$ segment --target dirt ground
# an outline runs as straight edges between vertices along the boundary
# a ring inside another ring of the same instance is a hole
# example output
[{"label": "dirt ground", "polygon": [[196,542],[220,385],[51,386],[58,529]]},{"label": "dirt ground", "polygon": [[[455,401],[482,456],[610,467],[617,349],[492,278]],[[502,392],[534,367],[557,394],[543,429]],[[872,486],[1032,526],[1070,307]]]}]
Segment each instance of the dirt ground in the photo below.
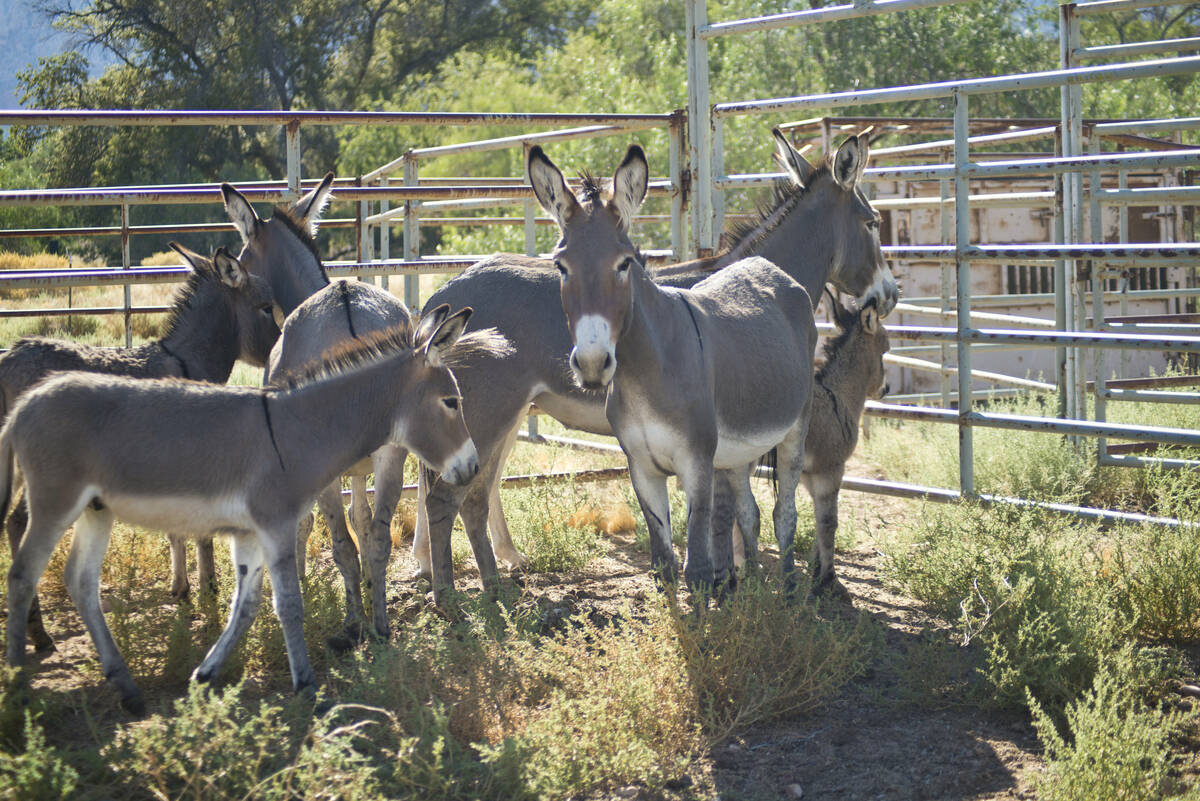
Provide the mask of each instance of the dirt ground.
[{"label": "dirt ground", "polygon": [[[970,671],[964,660],[961,675],[911,676],[913,660],[905,658],[909,650],[954,652],[949,633],[911,600],[890,592],[876,570],[880,555],[873,542],[864,537],[854,549],[838,552],[837,569],[851,596],[853,610],[871,615],[885,632],[880,653],[868,672],[818,712],[761,726],[716,749],[674,789],[680,798],[718,798],[724,801],[767,801],[773,799],[839,799],[843,801],[904,801],[985,799],[995,801],[1033,798],[1029,777],[1040,767],[1040,747],[1026,715],[987,713],[956,700],[953,691],[937,694],[941,681],[967,683]],[[615,537],[611,553],[565,583],[560,577],[527,576],[524,585],[552,609],[613,611],[629,597],[655,592],[647,574],[649,558],[635,549],[631,540]],[[842,521],[854,521],[860,529],[895,524],[905,515],[920,513],[919,503],[849,492],[842,495],[840,506]],[[601,797],[615,799],[652,799],[660,796],[634,785]],[[925,678],[933,686],[920,690],[911,686]],[[763,558],[768,567],[775,567],[768,552]]]},{"label": "dirt ground", "polygon": [[[772,799],[841,799],[845,801],[929,799],[1031,799],[1030,778],[1039,768],[1038,743],[1026,717],[985,712],[957,701],[954,693],[913,692],[914,679],[936,687],[942,676],[920,676],[922,663],[910,654],[954,650],[949,635],[911,601],[888,590],[878,574],[879,555],[870,534],[921,510],[915,503],[855,493],[842,494],[841,519],[859,532],[856,547],[838,553],[838,571],[851,596],[853,609],[876,619],[884,635],[879,655],[868,672],[816,713],[758,727],[715,749],[667,791],[667,797],[757,801]],[[80,671],[82,664],[94,664],[94,651],[80,622],[66,598],[52,598],[46,610],[59,651],[44,658],[34,680],[34,691],[58,695],[68,703],[53,705],[71,720],[45,721],[52,732],[78,731],[81,739],[121,717],[114,692],[98,683],[95,670]],[[550,619],[582,611],[610,615],[626,602],[656,592],[648,576],[649,556],[635,548],[631,536],[615,535],[607,554],[571,576],[530,574],[517,579]],[[395,556],[389,578],[389,604],[410,610],[420,589],[408,578],[415,564],[405,552]],[[600,796],[606,799],[650,799],[662,796],[635,785]],[[179,689],[145,686],[151,709],[164,707]],[[463,577],[468,587],[477,582],[469,569]],[[967,681],[968,670],[948,681]],[[170,604],[163,580],[163,604]]]}]

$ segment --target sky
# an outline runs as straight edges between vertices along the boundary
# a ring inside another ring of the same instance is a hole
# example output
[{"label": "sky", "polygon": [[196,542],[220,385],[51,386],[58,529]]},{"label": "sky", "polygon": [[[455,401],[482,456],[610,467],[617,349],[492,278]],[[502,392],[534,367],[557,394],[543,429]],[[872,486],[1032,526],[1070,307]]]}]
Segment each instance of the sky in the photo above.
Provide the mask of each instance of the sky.
[{"label": "sky", "polygon": [[[70,45],[69,37],[53,29],[46,18],[34,9],[32,0],[0,0],[0,108],[19,108],[20,104],[18,96],[17,73],[33,63],[37,58],[49,56],[68,49]],[[87,53],[95,71],[98,51]]]}]

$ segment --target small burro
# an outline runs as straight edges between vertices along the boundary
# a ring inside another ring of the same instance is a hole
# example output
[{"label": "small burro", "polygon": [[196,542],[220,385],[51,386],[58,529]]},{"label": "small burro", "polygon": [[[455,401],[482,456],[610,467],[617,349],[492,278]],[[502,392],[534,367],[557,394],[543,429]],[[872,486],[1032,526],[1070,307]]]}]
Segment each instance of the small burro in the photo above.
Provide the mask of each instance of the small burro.
[{"label": "small burro", "polygon": [[7,659],[19,667],[25,658],[27,613],[38,581],[65,530],[75,522],[75,535],[65,571],[66,587],[98,650],[104,675],[116,686],[128,711],[144,713],[142,696],[116,646],[101,611],[99,589],[101,563],[115,518],[146,528],[202,535],[229,534],[236,581],[228,624],[192,677],[199,682],[213,678],[254,618],[260,602],[264,566],[271,571],[275,607],[285,638],[294,688],[298,691],[315,684],[302,632],[302,604],[295,551],[297,523],[333,478],[388,441],[405,445],[449,483],[464,483],[478,472],[478,456],[462,419],[460,394],[450,366],[468,352],[505,349],[508,343],[493,331],[462,333],[472,310],[440,306],[415,324],[405,323],[329,353],[309,371],[280,388],[223,387],[176,379],[144,380],[71,372],[54,377],[22,396],[0,433],[0,512],[5,512],[16,482],[24,478],[30,520],[8,575]]}]

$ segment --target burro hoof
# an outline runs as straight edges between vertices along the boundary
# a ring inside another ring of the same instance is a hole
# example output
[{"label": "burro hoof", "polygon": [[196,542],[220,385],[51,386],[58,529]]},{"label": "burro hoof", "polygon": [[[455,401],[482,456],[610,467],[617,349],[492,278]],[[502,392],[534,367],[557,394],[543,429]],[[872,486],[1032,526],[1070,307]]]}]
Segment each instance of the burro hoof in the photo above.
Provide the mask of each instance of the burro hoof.
[{"label": "burro hoof", "polygon": [[310,670],[306,675],[300,678],[294,682],[294,692],[301,697],[312,700],[316,699],[320,685]]},{"label": "burro hoof", "polygon": [[40,636],[36,633],[30,636],[36,653],[41,654],[47,654],[56,652],[57,650],[55,643],[47,634],[43,633]]},{"label": "burro hoof", "polygon": [[334,635],[327,638],[327,645],[332,652],[338,655],[344,654],[354,649],[362,640],[361,636],[356,636],[350,632],[343,630],[342,632]]},{"label": "burro hoof", "polygon": [[814,583],[810,593],[811,598],[821,598],[834,600],[845,603],[852,603],[852,596],[848,590],[832,572]]},{"label": "burro hoof", "polygon": [[122,707],[131,715],[137,718],[143,718],[146,714],[146,705],[142,695],[140,692],[123,697],[120,702]]}]

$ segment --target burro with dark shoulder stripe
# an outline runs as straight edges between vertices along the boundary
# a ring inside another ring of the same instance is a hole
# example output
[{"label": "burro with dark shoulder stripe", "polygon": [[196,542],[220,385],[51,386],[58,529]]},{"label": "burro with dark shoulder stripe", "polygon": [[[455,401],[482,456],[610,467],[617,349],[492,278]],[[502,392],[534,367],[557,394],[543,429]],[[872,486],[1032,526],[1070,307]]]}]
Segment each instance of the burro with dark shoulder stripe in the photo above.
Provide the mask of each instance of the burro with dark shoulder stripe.
[{"label": "burro with dark shoulder stripe", "polygon": [[76,528],[65,571],[65,584],[97,648],[105,677],[119,689],[124,707],[137,714],[144,710],[141,694],[111,636],[99,603],[100,566],[116,518],[142,527],[200,535],[228,534],[237,582],[227,625],[192,677],[203,682],[215,676],[258,612],[264,568],[271,572],[275,609],[284,633],[294,688],[298,691],[315,684],[302,633],[302,604],[296,558],[296,526],[319,492],[348,467],[387,442],[403,444],[450,483],[468,482],[478,470],[477,454],[463,421],[459,390],[448,364],[458,350],[503,350],[507,343],[493,332],[462,333],[471,309],[451,314],[445,305],[426,314],[418,324],[375,334],[327,354],[309,370],[276,389],[223,387],[182,380],[137,380],[69,371],[28,392],[17,404],[0,434],[0,512],[5,511],[15,484],[24,479],[30,519],[8,575],[7,659],[11,666],[25,663],[27,615],[35,588],[57,543],[73,522]]}]

